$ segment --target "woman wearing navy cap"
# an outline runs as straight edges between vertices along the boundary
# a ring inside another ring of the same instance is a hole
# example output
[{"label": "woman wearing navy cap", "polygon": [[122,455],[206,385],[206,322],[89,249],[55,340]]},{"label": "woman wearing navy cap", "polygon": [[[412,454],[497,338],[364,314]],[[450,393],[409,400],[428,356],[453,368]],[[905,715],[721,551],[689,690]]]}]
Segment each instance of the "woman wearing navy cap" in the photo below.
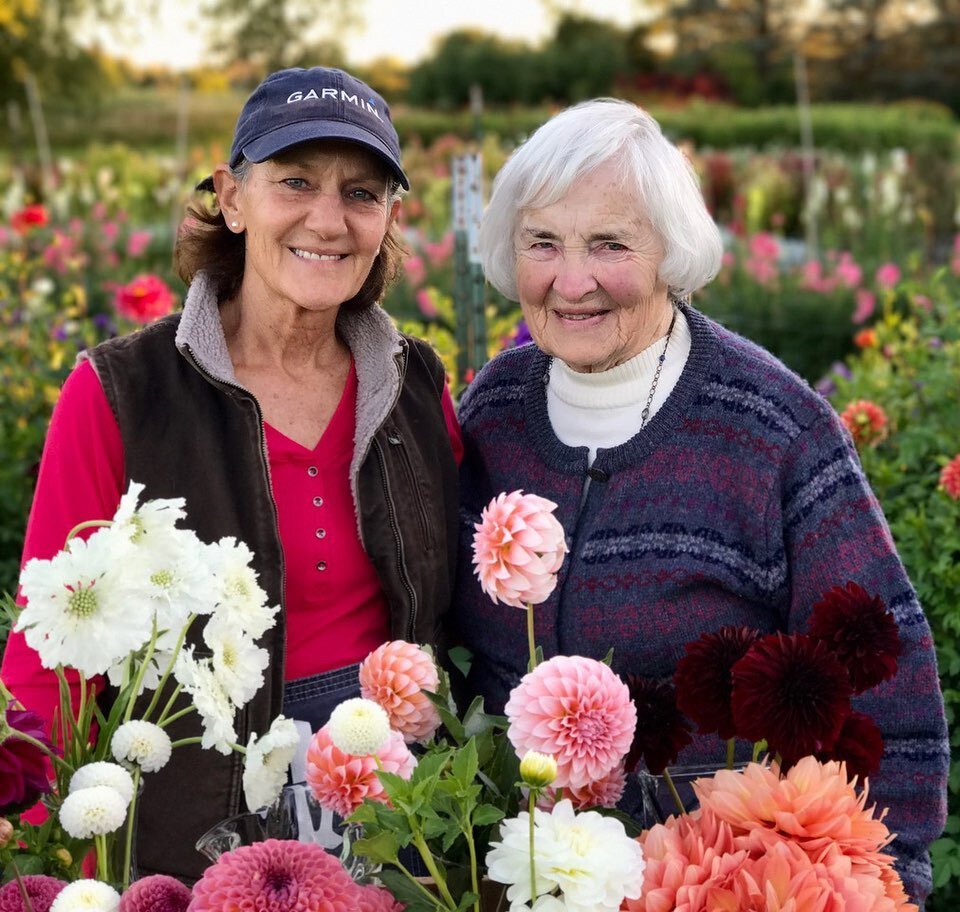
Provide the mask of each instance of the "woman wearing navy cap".
[{"label": "woman wearing navy cap", "polygon": [[[231,154],[199,187],[216,195],[192,204],[174,252],[179,275],[190,285],[182,312],[85,353],[65,385],[50,426],[23,557],[52,557],[76,522],[113,515],[130,479],[146,484],[145,498],[185,497],[189,522],[203,541],[235,535],[253,550],[260,584],[283,610],[260,642],[272,657],[261,689],[236,720],[238,736],[265,731],[280,711],[315,731],[339,701],[357,694],[357,663],[388,638],[434,643],[451,595],[456,539],[457,467],[460,439],[441,361],[426,343],[400,334],[378,303],[401,258],[397,224],[400,190],[409,188],[388,106],[368,86],[341,70],[316,67],[274,72],[251,94],[238,118]],[[213,824],[242,810],[242,758],[186,746],[148,783],[141,802],[138,847],[140,869],[196,878],[204,865],[194,843]],[[4,655],[3,678],[22,703],[51,717],[57,701],[56,680],[18,634],[13,634]],[[175,738],[200,734],[192,713]]]}]

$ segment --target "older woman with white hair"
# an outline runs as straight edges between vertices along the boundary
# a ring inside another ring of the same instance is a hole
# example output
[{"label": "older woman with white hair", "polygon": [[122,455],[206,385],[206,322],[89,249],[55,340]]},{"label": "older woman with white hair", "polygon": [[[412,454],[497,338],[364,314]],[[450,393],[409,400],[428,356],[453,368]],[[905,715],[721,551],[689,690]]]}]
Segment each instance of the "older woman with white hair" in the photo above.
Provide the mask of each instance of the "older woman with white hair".
[{"label": "older woman with white hair", "polygon": [[[949,746],[930,630],[849,437],[830,405],[772,355],[697,312],[688,298],[717,275],[722,255],[721,237],[704,203],[694,170],[649,114],[625,101],[597,100],[575,106],[548,121],[513,155],[497,177],[479,235],[487,279],[520,305],[534,343],[505,351],[482,369],[463,398],[459,414],[467,453],[461,468],[461,562],[455,603],[459,636],[474,654],[470,685],[497,712],[528,666],[524,612],[487,599],[471,573],[471,535],[484,505],[499,492],[520,489],[553,500],[571,547],[552,596],[534,609],[537,641],[546,656],[576,653],[602,659],[612,647],[616,672],[669,681],[688,642],[726,626],[747,627],[762,633],[806,631],[812,607],[832,589],[853,582],[883,600],[899,627],[901,650],[896,676],[854,700],[854,707],[877,722],[885,744],[879,772],[871,781],[870,800],[887,808],[900,872],[914,901],[922,902],[932,885],[927,847],[943,828]],[[697,734],[679,757],[679,763],[722,761],[720,739]],[[634,784],[629,782],[621,805],[634,812]]]}]

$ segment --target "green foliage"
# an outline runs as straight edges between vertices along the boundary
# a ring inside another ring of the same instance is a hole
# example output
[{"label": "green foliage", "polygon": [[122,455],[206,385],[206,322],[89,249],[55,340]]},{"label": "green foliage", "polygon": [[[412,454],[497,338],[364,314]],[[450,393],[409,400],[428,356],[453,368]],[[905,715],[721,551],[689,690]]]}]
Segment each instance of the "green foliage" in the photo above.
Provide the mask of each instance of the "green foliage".
[{"label": "green foliage", "polygon": [[861,448],[861,460],[887,517],[895,542],[929,620],[936,646],[952,746],[952,765],[949,786],[949,817],[945,834],[931,849],[935,865],[935,896],[928,909],[955,910],[960,899],[960,732],[955,723],[960,711],[960,573],[960,504],[938,485],[941,468],[960,453],[960,422],[957,418],[957,392],[960,387],[960,288],[955,276],[943,269],[928,284],[906,283],[901,291],[919,304],[906,313],[889,298],[884,313],[875,325],[876,340],[851,361],[852,377],[837,377],[833,403],[841,410],[852,400],[867,399],[879,405],[888,416],[890,431],[886,439],[874,446]]}]

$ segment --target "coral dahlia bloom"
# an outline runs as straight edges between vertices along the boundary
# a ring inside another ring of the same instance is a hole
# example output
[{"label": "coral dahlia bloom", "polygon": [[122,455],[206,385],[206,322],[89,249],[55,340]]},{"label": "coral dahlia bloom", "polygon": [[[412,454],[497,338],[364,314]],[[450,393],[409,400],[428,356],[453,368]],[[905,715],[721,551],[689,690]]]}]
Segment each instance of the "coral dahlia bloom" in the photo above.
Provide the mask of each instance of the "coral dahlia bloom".
[{"label": "coral dahlia bloom", "polygon": [[848,405],[840,414],[840,418],[851,434],[857,446],[863,445],[868,446],[876,445],[886,438],[889,431],[887,415],[881,407],[868,400],[856,400]]},{"label": "coral dahlia bloom", "polygon": [[31,909],[35,912],[47,912],[58,894],[66,886],[65,882],[56,878],[44,875],[24,875],[21,879],[29,900],[29,908],[24,902],[20,886],[15,879],[8,882],[0,888],[0,912],[27,912]]},{"label": "coral dahlia bloom", "polygon": [[377,775],[377,757],[383,770],[409,779],[417,762],[398,732],[391,731],[389,738],[375,755],[356,756],[342,752],[334,744],[329,732],[329,726],[324,726],[313,737],[308,748],[306,780],[320,804],[347,818],[367,798],[387,804],[387,798]]},{"label": "coral dahlia bloom", "polygon": [[482,587],[495,603],[500,601],[518,608],[541,603],[547,599],[556,585],[556,577],[567,550],[562,526],[552,514],[557,504],[536,495],[518,492],[502,493],[493,499],[482,512],[480,523],[475,525],[473,564]]},{"label": "coral dahlia bloom", "polygon": [[947,495],[953,499],[960,500],[960,453],[942,468],[940,475],[939,482],[940,486]]},{"label": "coral dahlia bloom", "polygon": [[114,304],[118,313],[139,323],[146,324],[168,314],[173,310],[174,298],[172,291],[159,276],[151,274],[141,274],[125,285],[121,286],[116,293]]},{"label": "coral dahlia bloom", "polygon": [[191,901],[192,895],[190,889],[177,879],[169,875],[153,874],[132,882],[126,891],[121,895],[119,912],[185,912]]},{"label": "coral dahlia bloom", "polygon": [[736,730],[740,736],[756,742],[764,740],[790,764],[805,756],[832,747],[850,710],[851,684],[846,670],[824,643],[802,634],[786,635],[780,632],[759,639],[733,668],[732,708]]},{"label": "coral dahlia bloom", "polygon": [[194,886],[189,912],[235,912],[240,909],[262,912],[351,912],[359,908],[367,912],[387,912],[396,906],[388,901],[370,903],[368,891],[380,891],[374,887],[362,887],[355,883],[337,859],[315,843],[271,839],[225,853],[212,865],[205,870],[201,879]]},{"label": "coral dahlia bloom", "polygon": [[717,732],[719,739],[728,740],[736,735],[731,706],[732,690],[732,668],[761,636],[757,630],[747,627],[726,626],[686,644],[684,656],[678,661],[674,676],[677,707],[695,722],[701,733]]},{"label": "coral dahlia bloom", "polygon": [[554,787],[583,788],[607,775],[617,766],[630,748],[637,722],[637,713],[625,683],[604,663],[582,656],[557,656],[542,663],[524,677],[511,693],[504,710],[509,722],[508,735],[520,757],[530,750],[552,755],[557,759],[558,771]]},{"label": "coral dahlia bloom", "polygon": [[894,676],[897,670],[897,659],[901,651],[898,625],[878,595],[872,596],[852,580],[843,586],[834,586],[814,606],[808,628],[810,636],[824,641],[846,668],[855,694],[859,694]]},{"label": "coral dahlia bloom", "polygon": [[439,686],[439,675],[432,657],[417,645],[400,640],[385,643],[369,654],[360,666],[359,679],[362,696],[377,703],[388,713],[391,727],[402,734],[407,743],[425,740],[439,727],[440,719],[436,706],[431,702],[425,691],[436,693]]}]

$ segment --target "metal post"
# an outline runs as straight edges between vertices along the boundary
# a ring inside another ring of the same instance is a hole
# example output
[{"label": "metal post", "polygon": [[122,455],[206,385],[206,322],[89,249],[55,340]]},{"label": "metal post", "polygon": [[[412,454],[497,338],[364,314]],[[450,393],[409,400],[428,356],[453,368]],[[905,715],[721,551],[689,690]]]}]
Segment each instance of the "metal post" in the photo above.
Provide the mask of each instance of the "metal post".
[{"label": "metal post", "polygon": [[45,197],[48,197],[53,188],[53,170],[51,150],[39,93],[35,78],[32,73],[26,72],[23,78],[36,142],[38,157],[41,168],[41,178]]},{"label": "metal post", "polygon": [[453,213],[455,245],[454,254],[454,300],[456,319],[457,361],[458,383],[466,383],[487,360],[487,343],[484,283],[477,238],[483,204],[481,156],[478,152],[454,157],[452,170],[453,184]]},{"label": "metal post", "polygon": [[819,249],[817,217],[813,209],[813,175],[815,164],[815,157],[807,75],[804,57],[800,52],[794,54],[794,70],[801,135],[804,194],[806,254],[808,261],[819,257]]}]

